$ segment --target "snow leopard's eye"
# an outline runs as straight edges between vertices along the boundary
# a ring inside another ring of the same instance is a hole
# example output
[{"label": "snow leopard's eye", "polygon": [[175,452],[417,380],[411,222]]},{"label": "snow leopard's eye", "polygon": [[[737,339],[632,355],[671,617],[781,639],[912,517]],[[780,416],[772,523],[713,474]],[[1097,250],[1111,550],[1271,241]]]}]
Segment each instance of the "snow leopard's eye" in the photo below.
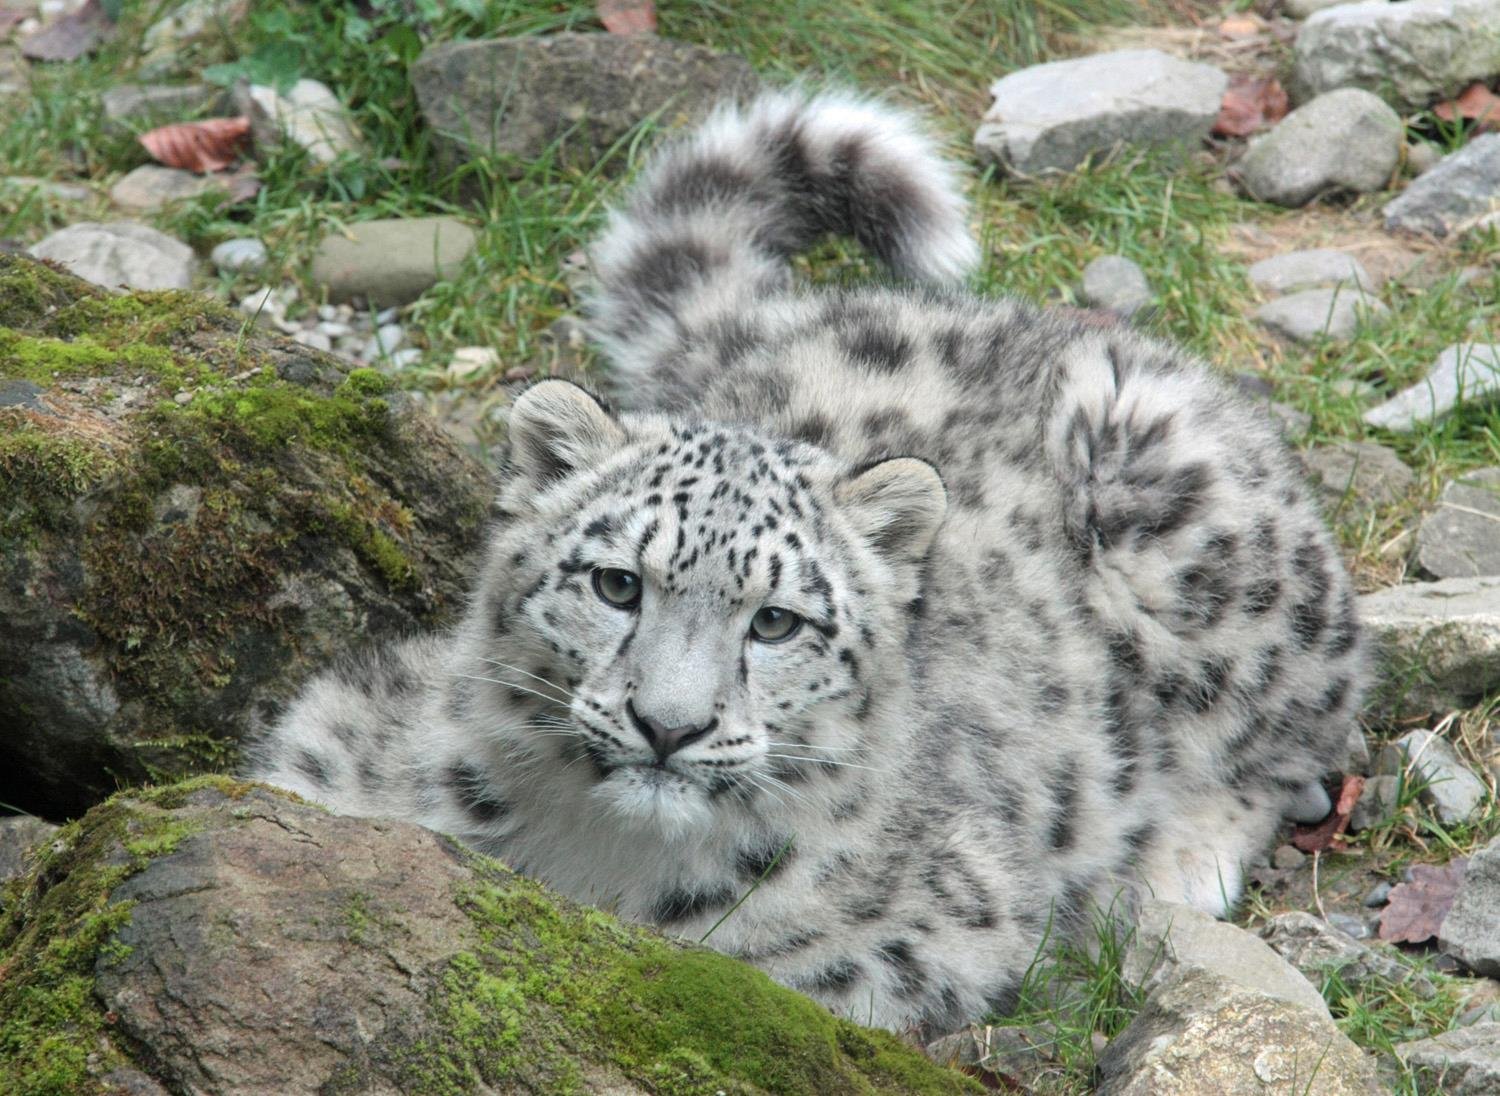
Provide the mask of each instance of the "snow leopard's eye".
[{"label": "snow leopard's eye", "polygon": [[752,619],[750,629],[752,637],[764,642],[779,642],[789,638],[798,631],[802,623],[802,618],[789,610],[768,606],[760,609]]},{"label": "snow leopard's eye", "polygon": [[596,568],[593,573],[593,586],[599,597],[612,606],[622,609],[633,609],[638,605],[641,595],[641,581],[638,575],[630,571],[616,568]]}]

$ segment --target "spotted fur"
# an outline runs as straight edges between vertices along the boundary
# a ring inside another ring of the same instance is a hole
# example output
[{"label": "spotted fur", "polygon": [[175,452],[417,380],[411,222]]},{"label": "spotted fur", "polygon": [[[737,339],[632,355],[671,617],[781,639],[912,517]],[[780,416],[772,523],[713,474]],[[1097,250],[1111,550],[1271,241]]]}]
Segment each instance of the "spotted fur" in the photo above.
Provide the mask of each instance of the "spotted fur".
[{"label": "spotted fur", "polygon": [[[1241,891],[1241,871],[1312,782],[1340,764],[1364,682],[1364,655],[1347,577],[1293,464],[1271,426],[1179,350],[1134,334],[948,288],[976,258],[953,175],[907,117],[855,99],[780,96],[723,113],[657,158],[595,248],[597,332],[615,360],[617,412],[563,381],[536,384],[513,407],[510,464],[473,603],[454,633],[410,642],[316,680],[265,743],[253,773],[352,814],[405,816],[458,835],[576,898],[696,939],[746,959],[836,1009],[892,1027],[947,1027],[1009,1007],[1038,948],[1129,884],[1221,914]],[[785,258],[828,231],[848,233],[920,287],[811,291],[790,285]],[[754,640],[749,623],[768,604],[795,612],[806,624],[782,643]],[[640,605],[621,610],[595,588],[601,567],[643,575]],[[649,727],[698,728],[690,744],[661,759]]]}]

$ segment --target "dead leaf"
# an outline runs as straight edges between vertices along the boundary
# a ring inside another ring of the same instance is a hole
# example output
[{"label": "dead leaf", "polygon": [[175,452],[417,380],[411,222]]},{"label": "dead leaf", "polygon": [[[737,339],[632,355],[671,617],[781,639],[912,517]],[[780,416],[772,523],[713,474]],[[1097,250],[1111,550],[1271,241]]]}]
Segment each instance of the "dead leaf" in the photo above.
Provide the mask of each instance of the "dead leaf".
[{"label": "dead leaf", "polygon": [[64,15],[43,27],[22,41],[21,52],[27,58],[40,61],[72,61],[94,51],[113,31],[114,25],[97,0],[88,0],[75,11]]},{"label": "dead leaf", "polygon": [[1256,36],[1264,31],[1264,24],[1255,16],[1251,14],[1240,14],[1230,16],[1221,21],[1218,27],[1218,32],[1221,37],[1230,40],[1238,40]]},{"label": "dead leaf", "polygon": [[643,33],[655,33],[657,29],[657,18],[653,0],[598,0],[597,5],[598,18],[608,32],[620,35]]},{"label": "dead leaf", "polygon": [[1286,92],[1274,77],[1263,78],[1242,74],[1233,76],[1221,102],[1221,108],[1213,130],[1214,135],[1244,137],[1278,121],[1285,116],[1289,108],[1289,100]]},{"label": "dead leaf", "polygon": [[1337,799],[1331,812],[1325,819],[1315,825],[1300,825],[1295,828],[1291,843],[1299,850],[1309,853],[1327,850],[1339,851],[1346,847],[1341,836],[1347,827],[1352,811],[1357,803],[1365,782],[1362,776],[1350,774],[1344,776]]},{"label": "dead leaf", "polygon": [[224,170],[239,159],[250,132],[250,119],[246,116],[173,124],[154,129],[140,135],[139,141],[156,160],[170,167],[203,173]]},{"label": "dead leaf", "polygon": [[1412,881],[1398,885],[1391,890],[1388,903],[1381,915],[1378,936],[1385,941],[1419,944],[1437,935],[1465,875],[1468,858],[1460,856],[1441,866],[1417,864],[1410,869]]},{"label": "dead leaf", "polygon": [[1475,123],[1475,132],[1500,131],[1500,98],[1483,83],[1477,82],[1470,85],[1456,99],[1437,104],[1432,112],[1443,121],[1452,122],[1459,118]]}]

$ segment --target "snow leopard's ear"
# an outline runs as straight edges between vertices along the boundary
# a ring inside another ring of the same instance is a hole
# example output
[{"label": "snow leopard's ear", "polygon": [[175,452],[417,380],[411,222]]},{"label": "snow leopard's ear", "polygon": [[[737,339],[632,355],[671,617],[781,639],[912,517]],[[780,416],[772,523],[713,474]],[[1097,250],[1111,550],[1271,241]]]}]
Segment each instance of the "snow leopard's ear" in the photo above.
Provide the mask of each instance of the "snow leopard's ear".
[{"label": "snow leopard's ear", "polygon": [[897,457],[863,468],[837,486],[835,496],[856,529],[868,539],[879,552],[894,563],[915,563],[924,557],[946,513],[947,495],[941,478],[933,466],[917,458]]},{"label": "snow leopard's ear", "polygon": [[511,445],[511,461],[515,471],[523,478],[541,486],[592,465],[624,445],[627,439],[625,431],[600,402],[583,388],[563,380],[544,380],[530,387],[518,397],[511,410],[508,433]]}]

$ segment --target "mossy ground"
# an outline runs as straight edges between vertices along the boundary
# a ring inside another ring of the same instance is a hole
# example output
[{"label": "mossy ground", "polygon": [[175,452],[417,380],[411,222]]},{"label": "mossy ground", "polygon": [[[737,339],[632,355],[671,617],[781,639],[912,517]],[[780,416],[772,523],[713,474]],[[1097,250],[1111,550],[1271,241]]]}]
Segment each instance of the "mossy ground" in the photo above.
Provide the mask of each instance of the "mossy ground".
[{"label": "mossy ground", "polygon": [[246,786],[221,778],[208,778],[168,788],[136,791],[113,799],[63,829],[43,848],[31,874],[8,884],[0,920],[0,1096],[84,1096],[104,1090],[97,1078],[114,1066],[129,1065],[128,1056],[108,1038],[110,1021],[94,994],[94,967],[113,956],[112,933],[132,915],[130,902],[109,903],[112,890],[157,857],[168,854],[196,828],[169,812],[188,795],[205,786],[236,796]]}]

